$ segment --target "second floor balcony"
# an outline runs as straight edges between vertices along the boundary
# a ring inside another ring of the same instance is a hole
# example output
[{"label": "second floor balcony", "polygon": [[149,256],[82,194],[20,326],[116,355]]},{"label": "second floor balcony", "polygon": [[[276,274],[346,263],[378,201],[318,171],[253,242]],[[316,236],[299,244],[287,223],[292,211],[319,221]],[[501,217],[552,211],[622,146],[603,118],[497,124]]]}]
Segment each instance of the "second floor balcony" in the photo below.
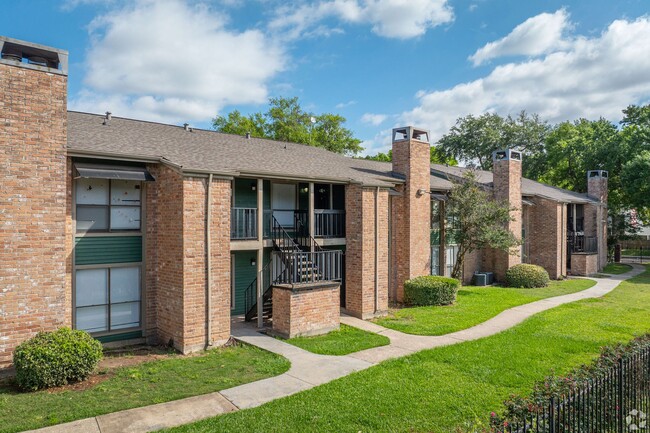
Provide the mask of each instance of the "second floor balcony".
[{"label": "second floor balcony", "polygon": [[[263,239],[269,238],[271,217],[273,214],[278,221],[282,221],[283,228],[288,232],[294,234],[300,234],[309,233],[311,218],[313,218],[313,238],[345,238],[345,210],[314,209],[314,213],[310,216],[308,211],[293,209],[269,209],[262,212]],[[253,240],[258,238],[259,217],[257,208],[233,207],[231,211],[231,240]]]}]

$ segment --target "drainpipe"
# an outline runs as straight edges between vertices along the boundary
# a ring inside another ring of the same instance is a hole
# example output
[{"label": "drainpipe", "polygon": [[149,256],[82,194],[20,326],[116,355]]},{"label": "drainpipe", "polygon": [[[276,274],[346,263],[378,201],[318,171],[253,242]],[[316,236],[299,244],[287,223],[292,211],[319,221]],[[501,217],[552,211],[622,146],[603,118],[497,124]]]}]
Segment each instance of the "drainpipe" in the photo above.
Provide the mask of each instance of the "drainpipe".
[{"label": "drainpipe", "polygon": [[206,214],[207,212],[206,221],[206,261],[207,273],[206,296],[206,326],[207,330],[206,341],[206,347],[212,346],[213,342],[211,336],[212,336],[211,301],[212,290],[211,279],[211,187],[213,176],[211,172],[208,177],[208,182],[206,190]]},{"label": "drainpipe", "polygon": [[379,309],[378,301],[379,285],[378,280],[379,258],[379,215],[378,211],[379,209],[378,205],[379,193],[380,188],[378,186],[375,191],[375,250],[375,282],[374,287],[375,295],[374,312],[376,315]]}]

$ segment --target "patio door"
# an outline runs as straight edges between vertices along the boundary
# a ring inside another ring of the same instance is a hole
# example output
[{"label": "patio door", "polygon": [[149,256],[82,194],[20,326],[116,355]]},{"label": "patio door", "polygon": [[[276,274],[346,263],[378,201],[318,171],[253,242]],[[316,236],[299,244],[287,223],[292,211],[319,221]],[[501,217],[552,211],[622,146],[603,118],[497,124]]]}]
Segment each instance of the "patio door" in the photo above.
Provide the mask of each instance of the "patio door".
[{"label": "patio door", "polygon": [[272,183],[272,203],[273,215],[282,226],[291,228],[294,224],[294,212],[296,208],[296,193],[297,185],[285,183]]}]

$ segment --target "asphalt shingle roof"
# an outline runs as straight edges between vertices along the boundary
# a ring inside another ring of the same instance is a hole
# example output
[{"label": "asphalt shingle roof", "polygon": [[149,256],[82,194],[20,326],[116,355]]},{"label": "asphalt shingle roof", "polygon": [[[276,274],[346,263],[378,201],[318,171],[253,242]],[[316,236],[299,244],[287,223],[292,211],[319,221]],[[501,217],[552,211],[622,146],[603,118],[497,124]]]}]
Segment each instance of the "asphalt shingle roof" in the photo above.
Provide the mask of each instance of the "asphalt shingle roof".
[{"label": "asphalt shingle roof", "polygon": [[214,131],[195,129],[191,132],[177,126],[112,117],[109,125],[103,125],[103,116],[76,112],[68,112],[68,148],[70,152],[80,151],[85,153],[110,154],[167,160],[182,167],[184,171],[202,171],[236,175],[245,174],[264,174],[303,179],[314,179],[361,183],[366,185],[389,187],[401,181],[390,174],[390,170],[377,170],[376,166],[365,161],[351,158],[319,148],[298,144],[219,133]]},{"label": "asphalt shingle roof", "polygon": [[[114,117],[108,125],[103,125],[104,115],[68,111],[68,151],[100,155],[107,154],[163,160],[182,167],[184,171],[210,172],[234,175],[265,175],[277,177],[358,183],[371,186],[392,187],[402,182],[401,177],[393,173],[391,163],[352,158],[312,146],[255,138],[249,138],[207,130],[195,129],[190,132],[179,126]],[[585,195],[549,186],[524,178],[522,182],[522,194],[528,196],[539,196],[563,202],[584,203],[593,201]],[[431,190],[451,190],[452,183],[448,180],[461,177],[466,168],[432,164],[430,180]],[[477,171],[478,181],[487,186],[492,186],[492,173],[487,171]]]}]

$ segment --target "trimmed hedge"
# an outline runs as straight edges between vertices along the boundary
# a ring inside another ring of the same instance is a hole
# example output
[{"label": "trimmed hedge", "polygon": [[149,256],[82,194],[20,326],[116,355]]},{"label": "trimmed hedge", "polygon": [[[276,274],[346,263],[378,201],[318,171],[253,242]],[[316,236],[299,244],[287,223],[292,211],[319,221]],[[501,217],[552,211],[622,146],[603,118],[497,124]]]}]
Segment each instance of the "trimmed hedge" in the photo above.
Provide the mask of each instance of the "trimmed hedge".
[{"label": "trimmed hedge", "polygon": [[545,287],[549,284],[550,280],[548,272],[540,266],[528,264],[518,264],[507,270],[505,278],[506,285],[510,287],[527,288],[534,288]]},{"label": "trimmed hedge", "polygon": [[19,345],[15,350],[13,359],[16,370],[16,379],[18,384],[22,389],[32,391],[44,388],[59,386],[86,379],[93,371],[103,356],[101,343],[91,337],[87,332],[65,328],[61,328],[52,332],[40,332],[35,336]]},{"label": "trimmed hedge", "polygon": [[460,286],[460,282],[456,279],[438,276],[420,276],[404,282],[404,295],[405,303],[415,306],[440,305],[449,305],[455,302],[457,292]]}]

